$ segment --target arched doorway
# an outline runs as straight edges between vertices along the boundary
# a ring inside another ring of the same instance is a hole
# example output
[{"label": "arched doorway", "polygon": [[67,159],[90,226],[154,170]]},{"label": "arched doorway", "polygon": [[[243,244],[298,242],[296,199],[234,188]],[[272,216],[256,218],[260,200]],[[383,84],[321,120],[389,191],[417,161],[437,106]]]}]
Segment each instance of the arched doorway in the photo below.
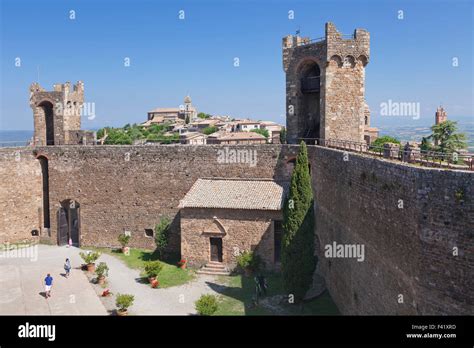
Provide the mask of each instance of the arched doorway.
[{"label": "arched doorway", "polygon": [[53,105],[50,101],[44,101],[39,104],[38,103],[38,107],[42,109],[44,116],[45,125],[46,137],[46,145],[53,145],[55,144],[54,137],[54,118]]},{"label": "arched doorway", "polygon": [[318,64],[313,59],[302,63],[298,70],[299,70],[300,94],[298,129],[300,130],[300,137],[305,138],[321,138],[320,96],[320,78],[321,72]]},{"label": "arched doorway", "polygon": [[61,206],[58,211],[58,245],[65,245],[69,243],[69,240],[71,240],[73,246],[80,247],[80,204],[76,201],[68,199],[61,202]]}]

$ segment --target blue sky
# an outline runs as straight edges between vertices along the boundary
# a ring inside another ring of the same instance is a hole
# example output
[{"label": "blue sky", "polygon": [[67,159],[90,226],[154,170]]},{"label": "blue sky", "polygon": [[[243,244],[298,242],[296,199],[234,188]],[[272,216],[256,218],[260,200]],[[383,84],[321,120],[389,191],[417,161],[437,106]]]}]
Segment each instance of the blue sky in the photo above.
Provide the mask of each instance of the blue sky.
[{"label": "blue sky", "polygon": [[[302,35],[316,38],[324,35],[324,23],[332,20],[341,32],[351,34],[356,27],[366,28],[371,33],[371,58],[366,70],[366,97],[371,108],[375,125],[391,122],[398,124],[431,123],[437,105],[442,102],[451,118],[473,116],[473,6],[471,1],[382,1],[260,1],[236,0],[232,1],[182,0],[159,1],[125,0],[1,0],[1,81],[0,130],[33,129],[32,112],[28,103],[28,86],[39,78],[41,86],[51,91],[53,83],[82,80],[85,84],[86,101],[95,103],[97,117],[92,121],[83,119],[83,128],[96,128],[107,125],[119,126],[145,120],[147,111],[156,107],[175,107],[181,104],[184,96],[189,93],[199,111],[284,122],[285,98],[285,78],[282,67],[281,38],[299,28]],[[380,117],[380,102],[389,101],[420,102],[422,119]],[[130,57],[131,67],[124,67],[124,57]],[[452,67],[452,57],[457,57],[460,66]],[[179,10],[185,10],[185,20],[178,19]],[[75,10],[76,20],[69,19],[69,10]],[[15,57],[21,57],[21,67],[15,67]],[[294,10],[295,20],[288,19],[289,10]],[[404,12],[404,20],[397,19],[399,9]],[[234,57],[239,57],[240,67],[234,67]]]}]

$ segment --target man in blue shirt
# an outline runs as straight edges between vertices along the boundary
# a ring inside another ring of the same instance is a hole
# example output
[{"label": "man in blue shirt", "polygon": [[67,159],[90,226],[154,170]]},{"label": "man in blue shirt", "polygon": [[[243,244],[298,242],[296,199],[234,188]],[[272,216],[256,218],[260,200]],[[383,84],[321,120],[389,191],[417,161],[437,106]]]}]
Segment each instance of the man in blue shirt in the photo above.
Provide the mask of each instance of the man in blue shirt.
[{"label": "man in blue shirt", "polygon": [[45,281],[45,294],[46,298],[51,297],[51,288],[53,283],[53,279],[49,273],[48,272],[47,276],[44,281]]}]

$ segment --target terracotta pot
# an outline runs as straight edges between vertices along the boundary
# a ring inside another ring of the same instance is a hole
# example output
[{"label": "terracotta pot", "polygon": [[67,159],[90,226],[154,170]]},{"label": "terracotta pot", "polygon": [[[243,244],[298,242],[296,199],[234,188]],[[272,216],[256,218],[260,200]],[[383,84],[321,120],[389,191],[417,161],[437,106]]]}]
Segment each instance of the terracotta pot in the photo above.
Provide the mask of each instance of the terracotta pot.
[{"label": "terracotta pot", "polygon": [[148,277],[149,283],[152,284],[156,279],[156,277]]},{"label": "terracotta pot", "polygon": [[98,281],[99,282],[97,283],[101,285],[105,283],[105,276],[101,276],[97,278]]},{"label": "terracotta pot", "polygon": [[95,263],[89,263],[91,264],[87,264],[87,271],[92,273],[95,272]]},{"label": "terracotta pot", "polygon": [[179,268],[184,269],[186,269],[186,263],[182,264],[179,266]]},{"label": "terracotta pot", "polygon": [[127,316],[128,314],[128,310],[122,310],[124,311],[118,310],[116,312],[118,316]]},{"label": "terracotta pot", "polygon": [[155,280],[151,281],[151,287],[154,288],[158,287],[159,283],[158,280],[154,279]]}]

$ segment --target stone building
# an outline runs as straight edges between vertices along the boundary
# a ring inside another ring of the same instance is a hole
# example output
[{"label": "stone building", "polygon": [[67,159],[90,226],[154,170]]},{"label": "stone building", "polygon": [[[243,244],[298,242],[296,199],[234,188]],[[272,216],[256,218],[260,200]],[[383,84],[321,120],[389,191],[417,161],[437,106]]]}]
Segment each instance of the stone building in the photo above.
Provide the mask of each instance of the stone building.
[{"label": "stone building", "polygon": [[289,143],[297,143],[299,139],[306,138],[341,139],[358,142],[364,141],[364,129],[371,126],[365,119],[366,104],[365,99],[365,68],[369,61],[370,41],[369,32],[363,29],[356,29],[353,35],[341,35],[332,23],[326,23],[325,37],[314,40],[297,36],[289,35],[283,38],[283,65],[286,75],[287,139]]},{"label": "stone building", "polygon": [[81,130],[81,112],[84,101],[84,82],[78,81],[71,91],[70,81],[63,84],[55,84],[52,91],[47,91],[37,83],[33,83],[30,87],[30,105],[33,110],[34,118],[34,130],[33,145],[39,146],[50,145],[61,145],[92,144],[96,141],[94,132]]},{"label": "stone building", "polygon": [[271,179],[226,179],[214,178],[212,179],[198,179],[180,202],[181,244],[181,256],[187,260],[190,265],[198,267],[204,266],[202,271],[212,273],[212,270],[232,269],[236,264],[236,258],[241,252],[252,250],[262,258],[266,268],[271,269],[278,267],[280,252],[282,211],[284,200],[287,190],[287,184],[275,182]]},{"label": "stone building", "polygon": [[156,108],[148,112],[148,121],[152,121],[151,124],[155,118],[165,122],[174,122],[179,119],[186,120],[188,124],[197,118],[197,109],[192,105],[192,101],[189,95],[184,98],[184,104],[178,107],[166,108]]},{"label": "stone building", "polygon": [[435,124],[437,125],[446,121],[447,121],[447,114],[443,107],[441,106],[439,107],[438,107],[436,112],[435,115]]},{"label": "stone building", "polygon": [[225,145],[234,144],[263,144],[267,143],[267,139],[263,135],[253,132],[217,132],[208,136],[207,140],[207,144],[227,144]]}]

